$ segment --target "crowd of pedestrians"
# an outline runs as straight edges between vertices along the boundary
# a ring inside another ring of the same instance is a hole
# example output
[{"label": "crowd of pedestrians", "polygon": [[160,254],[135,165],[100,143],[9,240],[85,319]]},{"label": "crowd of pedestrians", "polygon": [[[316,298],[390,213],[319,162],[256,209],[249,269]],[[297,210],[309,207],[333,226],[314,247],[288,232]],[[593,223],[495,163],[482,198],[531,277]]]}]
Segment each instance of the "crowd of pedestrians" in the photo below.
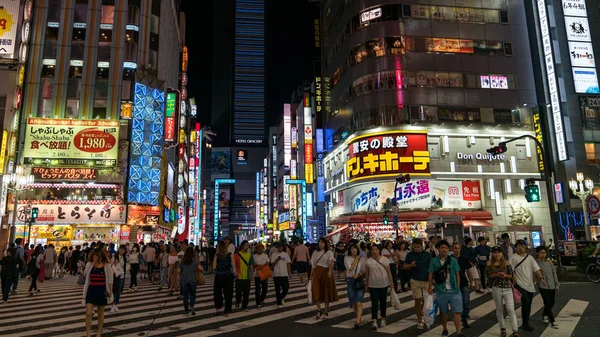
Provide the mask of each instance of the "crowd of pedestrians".
[{"label": "crowd of pedestrians", "polygon": [[82,301],[86,308],[86,333],[90,337],[93,314],[98,314],[98,336],[104,324],[105,307],[111,305],[110,312],[118,312],[122,294],[129,279],[128,292],[137,292],[139,279],[159,279],[157,291],[167,289],[169,294],[182,300],[184,314],[195,316],[196,288],[204,283],[204,273],[214,273],[213,293],[215,314],[229,316],[234,310],[249,311],[251,289],[253,283],[256,309],[264,307],[272,278],[277,308],[284,308],[293,271],[309,292],[309,299],[316,307],[315,320],[328,320],[330,305],[339,301],[335,278],[346,279],[348,299],[355,316],[354,329],[360,329],[363,323],[363,303],[368,293],[371,301],[371,329],[375,331],[386,326],[387,302],[398,293],[409,291],[414,301],[419,330],[426,329],[424,313],[425,300],[432,297],[437,305],[444,336],[449,334],[448,321],[452,321],[458,337],[464,336],[463,330],[469,328],[471,290],[484,294],[491,291],[502,336],[507,336],[504,309],[508,315],[512,336],[519,337],[515,306],[517,300],[522,303],[523,330],[531,331],[530,318],[532,301],[537,286],[544,302],[542,321],[556,328],[557,324],[552,309],[559,286],[554,265],[548,258],[547,249],[542,246],[536,248],[537,258],[529,255],[526,240],[517,240],[513,246],[507,234],[502,236],[501,246],[489,247],[485,238],[479,238],[477,247],[471,238],[465,237],[462,244],[455,242],[451,244],[440,237],[416,238],[409,242],[402,237],[379,244],[354,241],[334,245],[323,237],[316,244],[291,244],[276,242],[268,246],[258,243],[253,246],[245,240],[236,247],[229,236],[218,242],[216,249],[202,248],[185,242],[114,245],[98,242],[72,247],[63,247],[57,252],[52,244],[33,246],[26,252],[20,238],[11,244],[0,261],[1,271],[2,303],[8,302],[10,294],[16,294],[19,280],[23,276],[30,278],[29,297],[40,292],[37,283],[67,274],[78,275],[78,283],[83,286]]}]

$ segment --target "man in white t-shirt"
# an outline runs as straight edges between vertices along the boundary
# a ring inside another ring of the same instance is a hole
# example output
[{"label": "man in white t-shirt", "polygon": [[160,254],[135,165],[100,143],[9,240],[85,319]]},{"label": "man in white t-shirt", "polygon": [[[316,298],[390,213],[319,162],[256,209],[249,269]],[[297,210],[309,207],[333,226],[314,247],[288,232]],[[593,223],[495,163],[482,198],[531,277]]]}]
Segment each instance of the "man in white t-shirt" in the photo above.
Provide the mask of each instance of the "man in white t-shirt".
[{"label": "man in white t-shirt", "polygon": [[522,311],[523,324],[522,329],[528,331],[533,331],[533,327],[530,326],[529,322],[531,311],[532,300],[535,292],[535,283],[534,277],[543,284],[547,285],[540,271],[540,268],[535,259],[527,253],[527,243],[523,240],[517,240],[516,245],[517,253],[511,256],[510,263],[513,269],[516,280],[515,288],[521,293]]},{"label": "man in white t-shirt", "polygon": [[224,241],[226,244],[228,248],[228,254],[229,252],[232,256],[234,255],[236,251],[236,247],[235,246],[232,242],[232,238],[230,236],[226,236],[228,237],[225,237]]},{"label": "man in white t-shirt", "polygon": [[273,253],[271,257],[271,263],[273,271],[273,278],[275,286],[276,297],[278,308],[283,308],[284,300],[288,292],[289,288],[289,276],[291,273],[291,259],[288,253],[283,251],[283,244],[278,241],[275,245],[277,249],[277,252]]}]

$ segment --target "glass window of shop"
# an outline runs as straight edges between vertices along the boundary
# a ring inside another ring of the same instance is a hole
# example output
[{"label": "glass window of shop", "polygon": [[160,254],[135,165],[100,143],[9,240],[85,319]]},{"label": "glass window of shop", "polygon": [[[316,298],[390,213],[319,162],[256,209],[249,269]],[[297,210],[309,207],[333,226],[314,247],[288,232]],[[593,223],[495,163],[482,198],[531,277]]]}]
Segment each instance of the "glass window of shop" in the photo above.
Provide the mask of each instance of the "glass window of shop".
[{"label": "glass window of shop", "polygon": [[46,27],[45,32],[44,50],[43,57],[45,59],[56,59],[57,49],[57,44],[59,29],[58,27]]},{"label": "glass window of shop", "polygon": [[85,38],[86,32],[86,28],[73,28],[70,57],[71,60],[83,60],[84,54]]},{"label": "glass window of shop", "polygon": [[74,19],[74,23],[86,23],[87,21],[88,0],[76,0],[75,7]]},{"label": "glass window of shop", "polygon": [[598,107],[582,106],[582,120],[583,128],[595,130],[600,129],[600,108]]},{"label": "glass window of shop", "polygon": [[97,70],[95,86],[94,97],[94,106],[91,118],[94,119],[107,119],[107,102],[108,90],[109,68],[102,67],[98,67]]},{"label": "glass window of shop", "polygon": [[98,48],[98,61],[110,61],[111,52],[112,36],[112,29],[101,29],[99,35],[100,33]]},{"label": "glass window of shop", "polygon": [[52,110],[53,82],[54,78],[55,66],[53,65],[43,65],[41,74],[40,85],[39,103],[37,117],[52,117]]},{"label": "glass window of shop", "polygon": [[59,22],[60,20],[61,9],[63,8],[62,4],[62,0],[49,0],[48,3],[48,12],[47,21],[50,22]]},{"label": "glass window of shop", "polygon": [[82,67],[80,66],[70,66],[69,70],[69,74],[67,90],[67,110],[65,114],[65,118],[79,118],[79,100],[81,87]]}]

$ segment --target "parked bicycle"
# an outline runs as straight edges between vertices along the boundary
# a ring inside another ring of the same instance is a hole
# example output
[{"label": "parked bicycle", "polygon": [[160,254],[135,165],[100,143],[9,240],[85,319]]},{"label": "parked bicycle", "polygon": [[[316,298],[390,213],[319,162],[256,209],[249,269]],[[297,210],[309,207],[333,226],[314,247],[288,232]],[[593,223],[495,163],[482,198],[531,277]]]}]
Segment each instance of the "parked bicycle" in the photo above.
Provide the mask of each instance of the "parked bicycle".
[{"label": "parked bicycle", "polygon": [[598,258],[594,256],[591,257],[595,257],[595,261],[589,264],[586,268],[586,275],[587,277],[591,282],[598,283],[600,282],[600,258]]}]

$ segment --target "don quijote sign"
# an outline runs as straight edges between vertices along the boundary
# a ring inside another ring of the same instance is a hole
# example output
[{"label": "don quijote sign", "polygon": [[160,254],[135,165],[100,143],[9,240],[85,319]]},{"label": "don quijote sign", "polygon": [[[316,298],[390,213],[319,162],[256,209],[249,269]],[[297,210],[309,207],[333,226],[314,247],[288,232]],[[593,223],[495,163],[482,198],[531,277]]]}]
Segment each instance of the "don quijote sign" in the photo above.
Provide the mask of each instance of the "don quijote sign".
[{"label": "don quijote sign", "polygon": [[506,156],[503,154],[494,155],[487,153],[479,153],[471,154],[458,152],[457,155],[457,159],[460,160],[466,161],[470,160],[485,161],[499,161],[506,160]]}]

